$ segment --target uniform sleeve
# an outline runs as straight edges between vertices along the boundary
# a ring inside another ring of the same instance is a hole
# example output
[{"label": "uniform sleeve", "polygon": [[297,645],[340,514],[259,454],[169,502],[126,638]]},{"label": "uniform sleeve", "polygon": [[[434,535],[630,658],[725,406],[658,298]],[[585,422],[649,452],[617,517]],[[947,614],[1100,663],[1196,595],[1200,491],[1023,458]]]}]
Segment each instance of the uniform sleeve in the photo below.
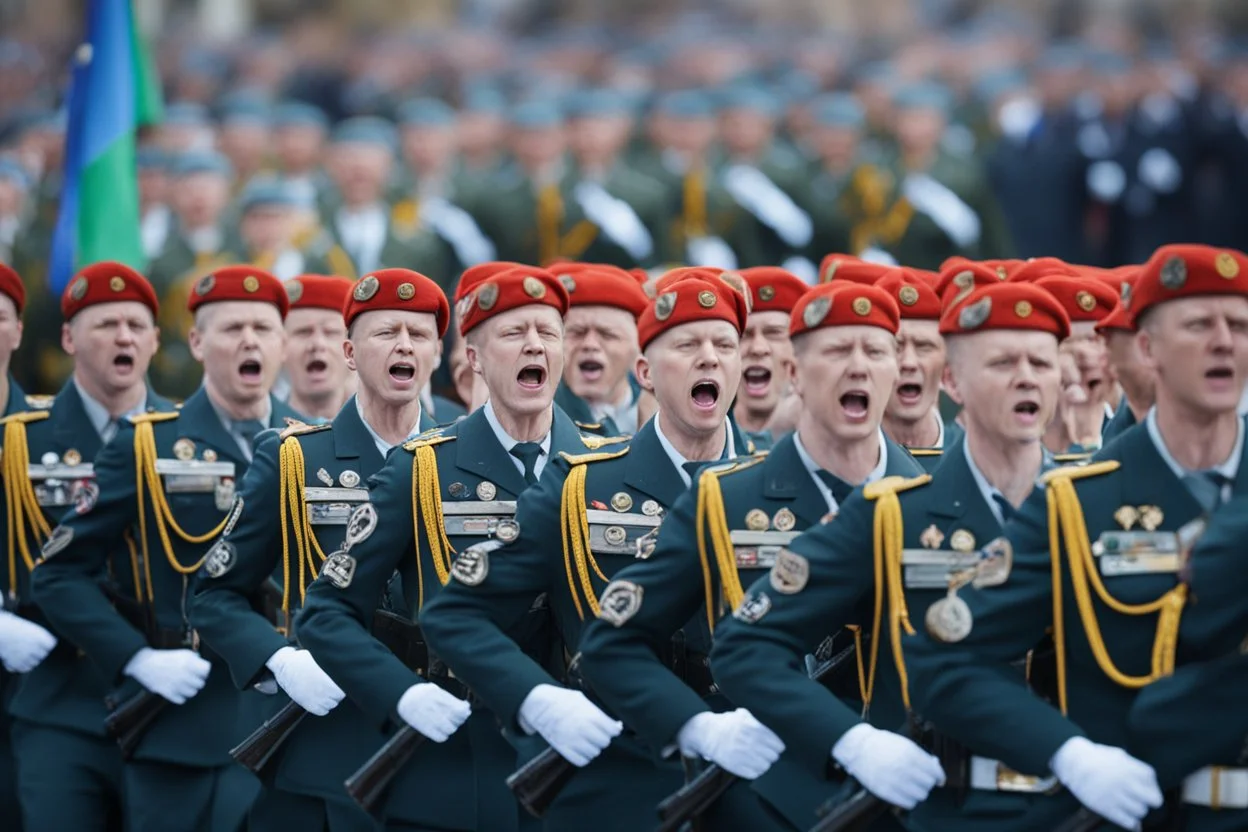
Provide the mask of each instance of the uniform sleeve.
[{"label": "uniform sleeve", "polygon": [[551,560],[561,558],[560,511],[562,490],[568,469],[557,459],[544,471],[538,485],[528,488],[518,501],[516,518],[521,533],[511,544],[496,546],[496,542],[479,544],[486,567],[470,576],[453,568],[452,579],[420,613],[420,624],[431,649],[503,720],[505,725],[520,733],[517,714],[526,696],[539,684],[560,684],[538,663],[528,656],[505,632],[522,618],[542,592],[565,592],[567,588],[553,585]]},{"label": "uniform sleeve", "polygon": [[378,726],[397,720],[396,708],[401,696],[413,685],[424,681],[371,634],[372,617],[390,579],[403,557],[414,558],[411,493],[412,473],[412,454],[398,449],[390,454],[383,467],[370,482],[370,501],[378,517],[372,534],[349,549],[355,563],[354,574],[342,587],[321,574],[310,586],[295,624],[295,634],[300,644],[311,652],[317,663]]},{"label": "uniform sleeve", "polygon": [[775,591],[770,576],[762,578],[747,590],[747,601],[764,598],[770,603],[762,615],[725,617],[716,629],[712,655],[712,669],[717,683],[734,703],[747,709],[779,735],[788,749],[808,765],[822,771],[837,740],[861,720],[859,714],[806,674],[805,656],[827,636],[855,620],[855,611],[861,599],[872,591],[874,578],[872,563],[872,507],[857,491],[845,503],[834,521],[814,527],[795,539],[787,549],[809,561],[807,585],[791,595]]},{"label": "uniform sleeve", "polygon": [[616,574],[604,594],[627,582],[639,587],[641,605],[629,619],[617,623],[600,618],[589,623],[580,643],[581,672],[609,708],[656,751],[670,746],[685,723],[696,714],[709,710],[703,699],[659,660],[658,653],[681,627],[704,605],[704,580],[696,546],[696,511],[697,484],[679,498],[662,523],[655,551],[650,558],[628,566]]},{"label": "uniform sleeve", "polygon": [[[32,574],[32,588],[35,600],[55,629],[81,648],[99,668],[105,680],[120,682],[125,665],[141,649],[148,646],[146,637],[118,613],[101,588],[101,577],[107,572],[108,552],[124,550],[123,535],[136,517],[134,427],[126,426],[102,449],[93,465],[99,492],[97,503],[86,514],[68,511],[44,548],[45,555]],[[152,542],[152,557],[163,557],[154,530],[149,529]]]},{"label": "uniform sleeve", "polygon": [[[280,557],[279,499],[280,475],[278,461],[280,438],[274,437],[260,446],[243,481],[239,497],[242,508],[235,525],[215,546],[226,548],[231,554],[227,571],[214,578],[203,569],[196,574],[189,618],[202,639],[227,662],[234,684],[241,690],[254,683],[270,657],[289,642],[264,616],[256,612],[252,602],[273,573]],[[291,604],[297,603],[299,597],[294,593]],[[297,586],[290,591],[297,594]]]},{"label": "uniform sleeve", "polygon": [[1047,771],[1050,758],[1065,741],[1082,733],[1073,723],[1018,682],[1018,673],[1008,665],[1025,655],[1043,637],[1052,620],[1051,566],[1048,545],[1046,498],[1044,490],[1037,488],[1005,531],[1015,551],[1012,571],[1003,585],[980,589],[965,587],[959,593],[971,610],[973,627],[966,639],[953,644],[936,642],[919,626],[916,636],[904,639],[913,706],[938,728],[982,754],[995,757],[1021,772],[1040,774]]}]

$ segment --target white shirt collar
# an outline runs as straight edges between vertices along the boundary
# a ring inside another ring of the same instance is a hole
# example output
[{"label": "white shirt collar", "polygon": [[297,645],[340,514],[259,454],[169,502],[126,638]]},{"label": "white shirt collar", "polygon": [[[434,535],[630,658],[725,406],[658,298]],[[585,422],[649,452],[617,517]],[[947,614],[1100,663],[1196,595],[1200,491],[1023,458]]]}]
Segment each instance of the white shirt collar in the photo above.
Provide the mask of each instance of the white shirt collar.
[{"label": "white shirt collar", "polygon": [[635,434],[637,429],[637,417],[636,398],[631,387],[626,387],[625,394],[621,400],[613,404],[590,404],[589,409],[595,421],[601,422],[610,417],[620,433],[626,435]]},{"label": "white shirt collar", "polygon": [[[816,473],[821,468],[805,447],[797,430],[793,432],[795,448],[805,468],[813,482],[823,496],[831,513],[839,510],[839,505],[828,486]],[[877,433],[879,445],[879,459],[876,466],[868,475],[863,484],[869,484],[883,478],[887,469],[888,459],[888,452],[887,441],[882,429],[877,429]]]},{"label": "white shirt collar", "polygon": [[120,416],[115,420],[104,405],[89,395],[74,377],[72,381],[81,399],[84,410],[92,426],[105,442],[111,439],[117,430],[109,430],[109,425],[123,418],[127,418],[146,412],[147,396],[135,407]]},{"label": "white shirt collar", "polygon": [[[687,487],[692,486],[692,479],[683,466],[688,460],[675,447],[665,435],[661,426],[661,411],[654,415],[655,431],[660,444],[671,461]],[[726,452],[719,458],[724,459],[731,459],[737,457],[731,424],[725,416],[725,428],[726,438],[725,442]]]},{"label": "white shirt collar", "polygon": [[[1158,427],[1155,408],[1152,408],[1147,415],[1145,421],[1149,435],[1158,453],[1177,478],[1182,481],[1184,477],[1194,472],[1182,467],[1168,449]],[[1227,460],[1211,469],[1223,475],[1229,480],[1234,481],[1237,476],[1244,445],[1244,422],[1242,417],[1239,421],[1236,439],[1230,455]]]},{"label": "white shirt collar", "polygon": [[965,458],[970,472],[983,499],[1001,527],[1005,527],[1005,519],[1000,505],[994,497],[999,494],[1005,500],[1005,495],[988,481],[973,459],[969,441],[964,441],[963,445]]},{"label": "white shirt collar", "polygon": [[[503,428],[492,405],[492,400],[487,400],[483,407],[484,415],[499,443],[508,454],[520,441],[513,438]],[[552,428],[539,443],[541,449],[541,453],[534,466],[534,475],[540,478],[550,454],[553,430],[553,419]],[[523,461],[516,457],[510,456],[520,474],[524,474],[524,466]]]},{"label": "white shirt collar", "polygon": [[945,446],[945,440],[946,434],[944,421],[937,407],[933,407],[931,412],[938,424],[938,439],[933,447],[943,449]]},{"label": "white shirt collar", "polygon": [[[253,447],[236,428],[236,420],[223,410],[209,396],[209,403],[227,432],[234,440],[246,460],[250,461],[253,457]],[[272,427],[273,410],[271,397],[265,397],[265,413],[257,419],[267,428]]]},{"label": "white shirt collar", "polygon": [[215,227],[207,227],[187,232],[184,239],[195,254],[212,254],[218,252],[222,244],[223,235],[220,229]]},{"label": "white shirt collar", "polygon": [[[388,452],[395,446],[385,441],[372,427],[367,420],[358,396],[352,396],[357,413],[366,430],[369,434],[383,459],[387,456]],[[405,442],[420,435],[420,427],[421,415],[419,411],[412,428],[407,437],[401,441]]]}]

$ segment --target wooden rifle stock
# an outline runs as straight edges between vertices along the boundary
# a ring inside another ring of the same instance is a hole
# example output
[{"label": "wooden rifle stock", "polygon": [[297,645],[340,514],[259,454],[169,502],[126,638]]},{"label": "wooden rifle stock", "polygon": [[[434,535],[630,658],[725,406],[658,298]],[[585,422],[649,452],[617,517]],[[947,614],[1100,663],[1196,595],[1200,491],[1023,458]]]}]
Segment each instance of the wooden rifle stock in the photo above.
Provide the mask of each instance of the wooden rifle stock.
[{"label": "wooden rifle stock", "polygon": [[144,735],[170,702],[159,695],[145,689],[141,690],[119,703],[109,700],[111,709],[105,720],[106,733],[118,741],[123,761],[130,759]]},{"label": "wooden rifle stock", "polygon": [[885,813],[892,807],[865,789],[862,789],[843,802],[820,810],[821,819],[808,832],[843,832],[864,828],[869,823]]},{"label": "wooden rifle stock", "polygon": [[234,748],[230,752],[231,757],[242,766],[258,776],[264,777],[264,770],[273,759],[277,751],[293,733],[309,713],[295,702],[291,700]]},{"label": "wooden rifle stock", "polygon": [[405,724],[368,760],[344,783],[347,792],[366,812],[375,817],[379,815],[382,799],[392,780],[419,747],[426,741],[426,737]]},{"label": "wooden rifle stock", "polygon": [[542,818],[549,806],[575,774],[577,767],[558,754],[553,748],[548,747],[508,777],[506,783],[519,803],[535,818]]}]

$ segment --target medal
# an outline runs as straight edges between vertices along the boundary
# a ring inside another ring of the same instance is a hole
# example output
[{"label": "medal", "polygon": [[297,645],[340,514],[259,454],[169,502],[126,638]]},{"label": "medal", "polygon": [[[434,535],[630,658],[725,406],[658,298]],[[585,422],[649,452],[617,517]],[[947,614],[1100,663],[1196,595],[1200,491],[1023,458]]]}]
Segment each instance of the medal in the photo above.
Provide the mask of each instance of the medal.
[{"label": "medal", "polygon": [[951,590],[946,597],[935,602],[929,607],[925,616],[925,624],[928,632],[935,639],[943,643],[954,643],[965,639],[972,631],[972,613],[967,603],[956,594],[956,590]]}]

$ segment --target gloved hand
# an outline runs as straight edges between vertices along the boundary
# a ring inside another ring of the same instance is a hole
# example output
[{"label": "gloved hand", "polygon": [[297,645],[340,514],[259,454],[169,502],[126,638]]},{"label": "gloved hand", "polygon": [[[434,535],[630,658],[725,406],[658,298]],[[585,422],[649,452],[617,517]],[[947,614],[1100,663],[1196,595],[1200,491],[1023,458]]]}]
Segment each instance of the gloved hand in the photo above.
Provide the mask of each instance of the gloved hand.
[{"label": "gloved hand", "polygon": [[612,719],[594,704],[581,692],[546,684],[536,686],[526,697],[519,710],[518,719],[522,727],[529,733],[538,733],[563,757],[577,767],[583,767],[599,755],[623,729],[623,723]]},{"label": "gloved hand", "polygon": [[148,690],[161,696],[174,704],[180,705],[192,698],[204,687],[211,668],[210,663],[190,649],[155,649],[146,647],[141,649],[132,657],[123,670],[124,675],[132,677]]},{"label": "gloved hand", "polygon": [[293,701],[313,715],[324,716],[341,702],[345,694],[319,666],[309,652],[289,646],[284,646],[274,653],[266,663],[279,685]]},{"label": "gloved hand", "polygon": [[25,673],[31,671],[40,664],[57,644],[57,638],[42,626],[7,611],[0,610],[0,661],[7,670],[14,673]]},{"label": "gloved hand", "polygon": [[397,707],[398,714],[408,725],[429,739],[439,743],[444,742],[470,717],[471,709],[467,702],[454,696],[433,683],[424,682],[413,685],[402,696]]},{"label": "gloved hand", "polygon": [[925,800],[932,789],[945,782],[945,775],[939,761],[908,738],[861,723],[846,731],[833,747],[830,755],[866,789],[889,804],[908,810]]},{"label": "gloved hand", "polygon": [[747,709],[739,708],[725,713],[702,712],[689,719],[678,733],[678,743],[682,753],[689,757],[699,756],[711,761],[734,775],[747,779],[756,779],[767,771],[785,749],[785,745],[777,735],[759,721]]},{"label": "gloved hand", "polygon": [[1140,829],[1142,820],[1152,808],[1159,808],[1163,803],[1163,797],[1153,768],[1116,747],[1094,743],[1083,737],[1072,737],[1061,746],[1050,761],[1050,768],[1056,776],[1082,804],[1110,822],[1127,829]]}]

